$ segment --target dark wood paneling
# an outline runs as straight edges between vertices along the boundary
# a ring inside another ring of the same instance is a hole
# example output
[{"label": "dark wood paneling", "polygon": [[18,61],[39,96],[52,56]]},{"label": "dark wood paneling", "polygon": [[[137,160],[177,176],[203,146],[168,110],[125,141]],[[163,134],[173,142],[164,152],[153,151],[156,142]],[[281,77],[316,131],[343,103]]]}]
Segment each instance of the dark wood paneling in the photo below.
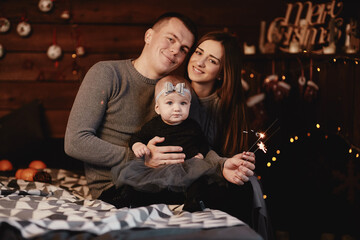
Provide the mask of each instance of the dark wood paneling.
[{"label": "dark wood paneling", "polygon": [[[200,35],[212,30],[227,28],[239,36],[241,43],[257,44],[261,21],[266,21],[267,25],[276,18],[285,16],[287,2],[297,2],[278,0],[269,1],[263,0],[235,0],[219,1],[215,0],[201,1],[186,0],[180,1],[156,0],[140,0],[136,1],[128,0],[78,0],[74,1],[68,0],[54,1],[55,7],[51,12],[43,13],[38,8],[38,0],[0,0],[0,17],[5,17],[10,20],[12,25],[9,32],[0,34],[0,42],[7,51],[6,55],[0,60],[0,111],[5,112],[10,111],[35,98],[41,99],[45,105],[46,111],[69,111],[78,86],[88,69],[95,63],[102,60],[108,60],[132,58],[138,56],[144,44],[143,40],[145,31],[157,16],[167,11],[174,11],[181,12],[192,18],[198,26]],[[349,137],[360,142],[359,131],[360,114],[356,107],[360,104],[358,95],[359,83],[354,80],[359,78],[359,67],[335,66],[327,64],[323,64],[321,73],[317,78],[320,88],[320,102],[317,102],[319,110],[308,117],[313,118],[318,118],[332,128],[338,124],[344,125]],[[247,68],[256,70],[255,75],[257,81],[255,91],[260,90],[264,78],[271,73],[271,62],[276,56],[265,56],[259,55],[247,57]],[[53,42],[53,32],[56,28],[56,41],[62,48],[64,54],[55,68],[55,62],[49,59],[46,54],[47,49]],[[16,26],[23,17],[27,18],[33,29],[32,34],[24,39],[16,34]],[[294,68],[297,63],[295,57],[291,56],[277,62],[276,71],[285,72]],[[82,57],[76,58],[76,65],[71,55],[79,42],[85,49],[87,54]],[[60,117],[55,121],[50,121],[52,129],[57,129],[57,123],[63,128],[65,124],[64,117]],[[349,13],[355,17],[353,4],[346,0],[344,14]],[[72,16],[69,20],[61,19],[61,13],[65,10],[69,10]],[[296,85],[298,71],[291,73],[293,78],[292,84]],[[72,73],[75,66],[78,73]],[[304,59],[308,63],[308,58]]]},{"label": "dark wood paneling", "polygon": [[271,21],[276,16],[284,16],[286,8],[286,2],[279,0],[274,1],[258,0],[233,0],[219,1],[215,0],[203,1],[184,0],[180,1],[154,0],[139,0],[135,1],[129,0],[104,0],[100,1],[94,0],[58,1],[54,1],[55,5],[54,9],[48,13],[41,12],[38,8],[38,0],[19,0],[15,1],[9,0],[1,0],[0,7],[12,20],[19,20],[25,13],[31,22],[36,23],[59,23],[66,24],[66,20],[62,20],[60,16],[63,10],[71,9],[73,22],[81,24],[131,24],[149,26],[157,16],[167,11],[175,11],[183,13],[189,16],[200,26],[233,26],[238,25],[242,26],[257,25],[260,19]]},{"label": "dark wood paneling", "polygon": [[146,28],[139,26],[100,25],[84,25],[76,27],[72,25],[48,24],[32,24],[32,31],[31,35],[25,38],[20,37],[14,29],[2,36],[1,40],[1,44],[10,52],[14,51],[19,52],[25,51],[29,52],[38,51],[46,52],[48,48],[53,42],[53,33],[55,28],[56,34],[56,43],[61,47],[64,52],[74,52],[74,51],[78,44],[76,34],[80,35],[79,40],[81,45],[85,47],[86,51],[90,53],[138,52],[140,52],[144,44],[144,35]]},{"label": "dark wood paneling", "polygon": [[[25,81],[31,81],[48,80],[52,81],[61,80],[80,81],[89,68],[96,62],[104,60],[112,60],[135,57],[137,53],[129,54],[115,54],[117,53],[109,54],[87,54],[83,57],[79,57],[74,60],[70,54],[64,54],[62,58],[58,62],[58,66],[56,67],[56,62],[51,60],[47,57],[46,52],[31,53],[23,52],[18,52],[16,53],[7,53],[6,58],[0,61],[0,81],[14,81],[18,80]],[[78,70],[76,74],[72,73],[74,69]]]},{"label": "dark wood paneling", "polygon": [[24,104],[36,99],[40,100],[43,105],[45,109],[54,110],[69,110],[71,107],[74,100],[80,84],[79,82],[32,82],[28,81],[24,82],[15,81],[17,82],[7,81],[0,81],[0,110],[6,110],[19,108]]}]

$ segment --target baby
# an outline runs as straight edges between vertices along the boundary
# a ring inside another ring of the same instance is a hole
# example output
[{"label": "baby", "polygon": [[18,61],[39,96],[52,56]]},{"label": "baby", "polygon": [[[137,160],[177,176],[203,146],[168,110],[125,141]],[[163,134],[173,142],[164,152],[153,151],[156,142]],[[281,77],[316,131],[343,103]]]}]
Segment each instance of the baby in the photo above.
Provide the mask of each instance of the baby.
[{"label": "baby", "polygon": [[146,146],[150,140],[156,136],[164,137],[165,141],[157,145],[164,146],[180,146],[182,147],[187,159],[194,157],[202,159],[210,149],[198,123],[193,120],[188,118],[191,102],[190,84],[183,78],[174,75],[170,75],[159,80],[155,87],[155,110],[158,116],[154,118],[144,125],[140,131],[133,135],[129,143],[136,157],[142,157],[145,155],[150,155],[150,151]]},{"label": "baby", "polygon": [[[177,192],[184,191],[191,183],[204,174],[213,172],[212,166],[202,158],[209,152],[209,146],[199,124],[195,121],[188,118],[191,102],[190,84],[185,79],[178,76],[170,75],[159,80],[155,87],[155,110],[158,115],[144,125],[139,132],[135,133],[131,138],[129,144],[138,159],[127,162],[119,176],[119,181],[122,185],[126,185],[139,191],[156,192],[166,189]],[[143,157],[150,154],[150,150],[146,146],[155,136],[164,137],[166,140],[156,145],[165,146],[181,146],[186,156],[184,163],[170,164],[164,165],[156,168],[152,168],[145,165]],[[123,199],[124,202],[129,201]],[[125,195],[132,195],[128,193]]]}]

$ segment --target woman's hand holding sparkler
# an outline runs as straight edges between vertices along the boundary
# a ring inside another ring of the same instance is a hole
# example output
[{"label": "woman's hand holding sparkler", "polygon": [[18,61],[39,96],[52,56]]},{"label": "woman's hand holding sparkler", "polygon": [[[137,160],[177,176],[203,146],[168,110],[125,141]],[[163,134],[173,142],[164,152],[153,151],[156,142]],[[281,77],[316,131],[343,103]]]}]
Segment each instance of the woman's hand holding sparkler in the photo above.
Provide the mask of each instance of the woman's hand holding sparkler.
[{"label": "woman's hand holding sparkler", "polygon": [[245,182],[249,181],[249,177],[254,175],[253,169],[254,171],[255,167],[255,154],[251,152],[244,152],[227,159],[224,164],[223,173],[224,178],[228,181],[235,184],[240,185],[244,185]]}]

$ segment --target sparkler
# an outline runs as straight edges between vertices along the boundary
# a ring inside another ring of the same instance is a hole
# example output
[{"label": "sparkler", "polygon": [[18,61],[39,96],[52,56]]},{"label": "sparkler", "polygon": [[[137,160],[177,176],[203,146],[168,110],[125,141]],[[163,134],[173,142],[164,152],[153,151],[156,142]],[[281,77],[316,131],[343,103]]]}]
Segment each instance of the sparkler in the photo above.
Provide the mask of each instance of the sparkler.
[{"label": "sparkler", "polygon": [[276,132],[280,130],[280,127],[278,127],[268,138],[264,140],[264,142],[260,142],[256,145],[258,145],[258,148],[253,152],[256,153],[256,151],[260,149],[261,150],[265,153],[267,152],[267,149],[265,145],[265,142],[270,139]]},{"label": "sparkler", "polygon": [[[278,120],[279,119],[275,119],[275,121],[268,127],[264,133],[259,132],[255,132],[255,136],[259,138],[254,142],[254,144],[249,148],[248,152],[252,150],[251,149],[255,146],[259,146],[258,147],[254,152],[254,153],[258,150],[260,149],[261,150],[265,153],[267,152],[267,147],[266,149],[265,143],[268,139],[280,129],[280,127],[275,130],[268,138],[263,141],[260,140],[263,139],[264,139],[266,135],[265,135],[270,129]],[[242,131],[247,134],[248,132],[246,131]],[[254,132],[254,130],[251,130],[251,132]]]}]

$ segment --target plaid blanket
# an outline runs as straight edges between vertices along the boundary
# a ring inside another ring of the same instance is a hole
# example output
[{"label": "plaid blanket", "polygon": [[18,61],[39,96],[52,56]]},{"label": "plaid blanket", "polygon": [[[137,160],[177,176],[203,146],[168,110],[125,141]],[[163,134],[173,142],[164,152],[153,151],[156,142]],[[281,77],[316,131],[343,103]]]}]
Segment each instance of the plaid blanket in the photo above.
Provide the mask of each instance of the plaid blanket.
[{"label": "plaid blanket", "polygon": [[226,227],[245,224],[243,222],[221,211],[208,209],[201,212],[190,213],[185,211],[177,211],[170,206],[162,204],[151,205],[146,207],[134,208],[124,208],[118,209],[111,205],[100,200],[90,200],[89,190],[87,186],[85,177],[66,170],[58,169],[45,169],[52,177],[52,184],[40,182],[29,182],[11,177],[0,177],[0,223],[5,222],[19,229],[23,237],[29,238],[41,235],[54,230],[66,230],[88,232],[100,235],[110,231],[116,230],[136,228],[203,228]]}]

